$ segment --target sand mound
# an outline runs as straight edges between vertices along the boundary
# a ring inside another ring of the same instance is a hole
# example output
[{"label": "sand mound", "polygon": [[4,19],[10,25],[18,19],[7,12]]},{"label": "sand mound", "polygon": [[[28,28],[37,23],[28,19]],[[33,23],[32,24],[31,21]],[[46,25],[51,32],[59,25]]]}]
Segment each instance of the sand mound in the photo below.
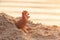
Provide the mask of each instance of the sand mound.
[{"label": "sand mound", "polygon": [[16,27],[13,21],[16,20],[14,18],[10,16],[3,13],[0,13],[0,40],[60,40],[59,38],[60,36],[60,31],[58,27],[56,26],[49,26],[49,27],[45,25],[40,24],[42,23],[38,24],[35,24],[29,21],[28,22],[26,26],[31,27],[33,29],[31,30],[27,33],[25,33],[21,30]]}]

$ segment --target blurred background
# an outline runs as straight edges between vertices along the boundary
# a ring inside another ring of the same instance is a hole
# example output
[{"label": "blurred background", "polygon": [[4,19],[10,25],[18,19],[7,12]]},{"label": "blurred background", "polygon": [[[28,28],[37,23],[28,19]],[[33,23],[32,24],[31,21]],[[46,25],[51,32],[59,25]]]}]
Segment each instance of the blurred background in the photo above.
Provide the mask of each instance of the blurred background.
[{"label": "blurred background", "polygon": [[60,0],[0,0],[0,13],[3,12],[7,14],[16,18],[16,17],[20,17],[21,16],[21,12],[24,10],[27,10],[28,11],[30,15],[30,19],[29,20],[33,21],[35,23],[41,23],[47,25],[56,25],[60,26]]}]

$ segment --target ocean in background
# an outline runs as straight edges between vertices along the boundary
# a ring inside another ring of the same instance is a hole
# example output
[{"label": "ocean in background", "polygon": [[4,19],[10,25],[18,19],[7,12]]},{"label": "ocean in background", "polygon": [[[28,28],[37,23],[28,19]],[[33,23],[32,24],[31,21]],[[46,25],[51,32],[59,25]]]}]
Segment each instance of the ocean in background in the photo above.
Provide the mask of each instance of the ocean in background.
[{"label": "ocean in background", "polygon": [[21,17],[21,13],[23,10],[27,10],[28,11],[30,15],[30,19],[29,20],[33,21],[35,23],[41,23],[47,25],[56,25],[60,26],[60,1],[58,0],[36,0],[38,1],[34,0],[0,0],[0,13],[3,12],[7,14],[16,18],[17,17]]}]

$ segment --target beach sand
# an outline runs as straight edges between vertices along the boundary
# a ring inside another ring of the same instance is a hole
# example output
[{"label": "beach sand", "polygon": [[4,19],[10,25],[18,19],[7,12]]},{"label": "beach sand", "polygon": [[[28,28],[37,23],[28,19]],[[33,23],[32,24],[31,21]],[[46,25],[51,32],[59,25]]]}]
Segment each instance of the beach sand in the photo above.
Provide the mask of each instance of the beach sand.
[{"label": "beach sand", "polygon": [[33,22],[29,21],[28,22],[26,26],[32,28],[28,33],[24,33],[22,30],[17,28],[13,21],[16,20],[14,18],[8,15],[2,13],[2,15],[0,12],[0,40],[60,40],[60,27],[56,25],[49,26],[51,25],[48,26],[41,23],[34,24]]}]

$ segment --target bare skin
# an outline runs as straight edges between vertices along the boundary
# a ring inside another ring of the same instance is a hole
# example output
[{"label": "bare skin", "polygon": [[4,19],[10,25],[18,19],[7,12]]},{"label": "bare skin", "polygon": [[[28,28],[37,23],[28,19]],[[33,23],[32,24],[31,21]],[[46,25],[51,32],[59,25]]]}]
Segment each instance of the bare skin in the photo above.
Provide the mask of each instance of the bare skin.
[{"label": "bare skin", "polygon": [[25,32],[27,32],[27,29],[29,30],[31,28],[28,28],[26,29],[26,24],[28,20],[30,17],[29,15],[28,17],[29,14],[26,10],[22,12],[22,18],[15,23],[15,24],[19,30],[20,29],[21,29]]}]

